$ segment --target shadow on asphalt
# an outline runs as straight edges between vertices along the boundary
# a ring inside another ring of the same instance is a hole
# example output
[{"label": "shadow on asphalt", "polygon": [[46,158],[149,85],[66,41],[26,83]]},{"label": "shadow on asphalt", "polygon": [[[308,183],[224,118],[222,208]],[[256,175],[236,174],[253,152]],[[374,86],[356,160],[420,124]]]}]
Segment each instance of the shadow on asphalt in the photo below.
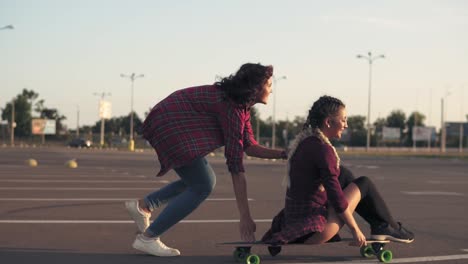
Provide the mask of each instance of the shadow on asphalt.
[{"label": "shadow on asphalt", "polygon": [[[0,258],[2,264],[29,264],[33,263],[62,264],[130,264],[153,264],[157,263],[186,264],[195,264],[236,263],[232,256],[183,256],[167,258],[163,258],[140,254],[97,253],[87,253],[73,252],[73,249],[55,249],[29,248],[25,249],[17,248],[0,248]],[[280,255],[275,257],[260,255],[263,263],[297,263],[298,261],[310,263],[319,262],[334,262],[339,263],[344,261],[363,260],[362,258],[355,256],[351,257],[339,256],[316,256]]]}]

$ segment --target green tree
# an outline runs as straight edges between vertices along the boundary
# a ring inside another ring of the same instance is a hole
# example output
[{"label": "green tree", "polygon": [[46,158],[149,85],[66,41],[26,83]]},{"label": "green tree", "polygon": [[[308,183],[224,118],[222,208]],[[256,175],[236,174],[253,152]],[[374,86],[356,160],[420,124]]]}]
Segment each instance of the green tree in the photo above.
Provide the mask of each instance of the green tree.
[{"label": "green tree", "polygon": [[387,126],[387,122],[385,118],[378,118],[373,124],[374,128],[375,126],[375,131],[374,135],[373,140],[376,144],[376,145],[380,145],[382,143],[382,139],[383,127]]},{"label": "green tree", "polygon": [[416,111],[412,113],[411,114],[408,118],[406,125],[408,129],[408,134],[406,138],[406,145],[408,146],[412,145],[413,141],[413,127],[416,126],[424,126],[425,115],[419,112]]},{"label": "green tree", "polygon": [[2,109],[2,116],[1,116],[3,120],[8,120],[11,125],[12,112],[13,108],[12,102],[14,102],[15,118],[16,125],[15,130],[15,136],[24,137],[30,136],[31,134],[32,103],[38,96],[38,94],[31,90],[23,89],[21,94],[17,95],[14,99],[6,104],[5,108]]},{"label": "green tree", "polygon": [[62,131],[64,130],[64,126],[61,121],[67,120],[65,116],[60,114],[59,111],[55,108],[51,108],[45,107],[44,102],[42,99],[37,102],[35,106],[35,112],[36,110],[39,114],[39,118],[44,119],[56,120],[56,134],[58,134]]},{"label": "green tree", "polygon": [[386,119],[386,122],[388,127],[399,128],[400,130],[400,139],[402,134],[403,136],[403,140],[398,144],[401,144],[401,142],[405,142],[406,136],[405,127],[406,129],[406,114],[401,110],[393,110],[390,114]]},{"label": "green tree", "polygon": [[[104,121],[105,129],[106,134],[117,135],[123,137],[130,134],[130,120],[131,118],[129,113],[129,115],[112,118]],[[140,130],[142,125],[142,121],[139,117],[137,113],[134,112],[133,120],[134,122],[134,133],[137,134]],[[101,120],[95,122],[95,123],[92,127],[92,133],[100,133],[101,129]]]},{"label": "green tree", "polygon": [[384,126],[387,126],[387,120],[384,118],[378,118],[373,124],[375,128],[375,132],[377,133],[381,133],[383,129]]},{"label": "green tree", "polygon": [[262,131],[258,128],[257,127],[257,122],[261,122],[261,120],[258,112],[256,108],[255,107],[251,107],[250,112],[251,119],[251,123],[253,131],[255,138],[257,138],[257,133],[258,133],[257,129],[259,130]]},{"label": "green tree", "polygon": [[396,127],[400,128],[400,131],[403,131],[405,129],[406,121],[406,117],[405,113],[401,110],[393,110],[390,114],[386,119],[387,126],[392,127]]},{"label": "green tree", "polygon": [[367,132],[365,128],[365,123],[366,117],[358,115],[356,116],[349,116],[347,120],[348,125],[348,129],[351,135],[349,145],[352,146],[362,146],[366,145],[366,138]]}]

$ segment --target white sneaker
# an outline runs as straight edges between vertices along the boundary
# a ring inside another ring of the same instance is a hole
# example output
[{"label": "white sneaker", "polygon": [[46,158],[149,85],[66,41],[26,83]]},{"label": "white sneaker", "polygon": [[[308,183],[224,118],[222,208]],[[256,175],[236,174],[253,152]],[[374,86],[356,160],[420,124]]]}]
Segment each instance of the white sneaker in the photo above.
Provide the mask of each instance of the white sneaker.
[{"label": "white sneaker", "polygon": [[145,231],[149,226],[149,222],[151,214],[140,210],[138,206],[138,200],[130,200],[132,201],[127,201],[125,202],[125,206],[128,212],[131,217],[135,222],[138,228],[141,233],[144,233]]},{"label": "white sneaker", "polygon": [[180,251],[176,249],[168,247],[162,242],[161,242],[159,238],[152,239],[150,238],[144,238],[142,234],[138,234],[132,246],[136,249],[149,254],[152,255],[163,257],[178,256],[180,255]]}]

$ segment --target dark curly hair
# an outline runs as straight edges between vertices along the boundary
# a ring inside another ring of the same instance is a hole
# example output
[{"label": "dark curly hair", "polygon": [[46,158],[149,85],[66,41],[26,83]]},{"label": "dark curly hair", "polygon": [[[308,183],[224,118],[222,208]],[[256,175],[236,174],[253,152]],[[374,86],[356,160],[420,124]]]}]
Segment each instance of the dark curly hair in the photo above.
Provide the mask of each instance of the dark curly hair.
[{"label": "dark curly hair", "polygon": [[264,66],[259,63],[256,64],[252,63],[247,63],[242,65],[238,71],[233,75],[223,78],[214,84],[216,86],[225,92],[226,96],[238,104],[246,106],[253,103],[256,99],[257,95],[269,78],[273,76],[273,65]]},{"label": "dark curly hair", "polygon": [[336,98],[329,96],[324,96],[320,97],[317,101],[315,101],[310,110],[306,121],[302,129],[313,128],[319,128],[325,119],[326,118],[336,114],[341,107],[345,107],[345,104],[340,100]]}]

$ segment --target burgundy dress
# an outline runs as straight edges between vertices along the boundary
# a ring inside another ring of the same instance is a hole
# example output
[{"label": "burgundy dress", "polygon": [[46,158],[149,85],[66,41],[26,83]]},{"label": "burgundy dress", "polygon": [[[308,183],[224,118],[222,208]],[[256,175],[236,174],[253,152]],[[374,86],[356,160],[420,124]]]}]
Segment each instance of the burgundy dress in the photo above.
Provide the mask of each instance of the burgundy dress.
[{"label": "burgundy dress", "polygon": [[274,244],[284,244],[293,242],[300,238],[315,232],[322,232],[327,222],[328,206],[332,206],[338,214],[343,212],[348,208],[348,203],[340,186],[338,179],[340,172],[335,154],[331,146],[323,142],[315,136],[311,136],[306,138],[299,144],[290,160],[290,169],[289,173],[290,181],[286,194],[285,203],[285,208],[278,213],[273,220],[271,228],[267,232],[262,239],[263,242]]}]

